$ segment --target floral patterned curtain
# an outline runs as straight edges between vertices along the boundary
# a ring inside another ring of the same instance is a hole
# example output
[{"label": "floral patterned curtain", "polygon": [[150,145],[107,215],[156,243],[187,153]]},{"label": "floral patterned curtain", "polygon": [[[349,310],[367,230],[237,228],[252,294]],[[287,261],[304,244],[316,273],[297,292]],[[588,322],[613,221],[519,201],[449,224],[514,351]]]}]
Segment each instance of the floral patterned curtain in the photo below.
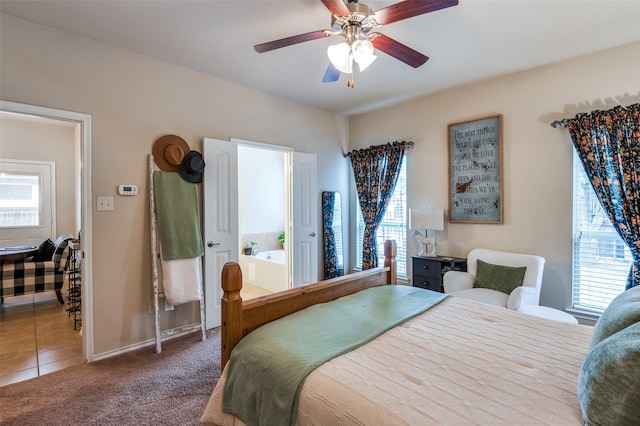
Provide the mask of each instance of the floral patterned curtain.
[{"label": "floral patterned curtain", "polygon": [[640,285],[640,104],[634,104],[626,108],[619,106],[607,111],[596,111],[589,113],[579,114],[568,122],[567,127],[571,135],[573,143],[593,187],[604,209],[621,238],[629,247],[633,257],[633,261],[626,285],[626,289]]},{"label": "floral patterned curtain", "polygon": [[406,149],[413,144],[405,141],[389,143],[384,145],[373,146],[366,149],[352,151],[349,155],[351,161],[360,205],[365,223],[363,246],[363,270],[374,268],[378,266],[376,233],[394,191]]},{"label": "floral patterned curtain", "polygon": [[335,235],[333,228],[333,221],[335,198],[335,192],[323,192],[322,195],[323,238],[324,246],[324,279],[330,279],[338,276],[337,261],[337,255]]}]

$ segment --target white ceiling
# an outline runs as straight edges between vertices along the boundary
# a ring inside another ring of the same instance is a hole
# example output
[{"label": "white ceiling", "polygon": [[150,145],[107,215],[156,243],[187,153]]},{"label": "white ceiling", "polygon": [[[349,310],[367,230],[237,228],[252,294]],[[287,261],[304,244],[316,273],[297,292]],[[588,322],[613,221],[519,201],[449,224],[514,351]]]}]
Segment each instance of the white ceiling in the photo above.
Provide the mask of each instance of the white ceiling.
[{"label": "white ceiling", "polygon": [[[383,26],[378,31],[430,57],[425,66],[415,69],[383,53],[364,73],[355,75],[355,89],[347,88],[345,75],[337,83],[321,83],[328,64],[325,48],[340,41],[337,36],[311,41],[261,54],[255,53],[253,46],[259,43],[330,27],[330,13],[319,0],[256,1],[184,0],[0,0],[0,10],[4,13],[87,37],[224,79],[328,110],[348,115],[365,112],[452,87],[558,61],[595,51],[640,40],[640,0],[460,0],[460,5]],[[362,0],[375,11],[397,2],[393,1]]]}]

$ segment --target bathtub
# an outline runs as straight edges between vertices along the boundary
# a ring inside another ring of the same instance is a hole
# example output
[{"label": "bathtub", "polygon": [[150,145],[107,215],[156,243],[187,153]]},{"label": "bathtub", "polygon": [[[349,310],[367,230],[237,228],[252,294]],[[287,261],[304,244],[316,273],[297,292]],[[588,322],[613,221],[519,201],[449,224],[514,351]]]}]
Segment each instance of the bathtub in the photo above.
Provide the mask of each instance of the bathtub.
[{"label": "bathtub", "polygon": [[269,260],[276,263],[285,264],[285,250],[271,250],[267,251],[259,252],[254,257],[265,260]]},{"label": "bathtub", "polygon": [[287,268],[286,261],[285,250],[270,250],[259,252],[254,256],[241,255],[239,259],[239,264],[241,268],[243,277],[243,281],[263,288],[273,292],[281,291],[288,289]]}]

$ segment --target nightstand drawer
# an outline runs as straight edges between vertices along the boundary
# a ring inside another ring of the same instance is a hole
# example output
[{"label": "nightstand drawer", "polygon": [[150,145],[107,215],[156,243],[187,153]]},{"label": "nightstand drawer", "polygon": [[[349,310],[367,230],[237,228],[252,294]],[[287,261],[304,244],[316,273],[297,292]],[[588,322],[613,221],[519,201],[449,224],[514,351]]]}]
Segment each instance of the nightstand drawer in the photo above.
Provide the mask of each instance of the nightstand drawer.
[{"label": "nightstand drawer", "polygon": [[429,276],[438,278],[441,274],[441,263],[437,259],[435,260],[420,259],[414,258],[413,265],[413,271],[414,275]]},{"label": "nightstand drawer", "polygon": [[439,292],[443,292],[442,285],[442,281],[439,275],[433,276],[418,275],[414,275],[413,280],[413,286],[416,287],[427,289]]}]

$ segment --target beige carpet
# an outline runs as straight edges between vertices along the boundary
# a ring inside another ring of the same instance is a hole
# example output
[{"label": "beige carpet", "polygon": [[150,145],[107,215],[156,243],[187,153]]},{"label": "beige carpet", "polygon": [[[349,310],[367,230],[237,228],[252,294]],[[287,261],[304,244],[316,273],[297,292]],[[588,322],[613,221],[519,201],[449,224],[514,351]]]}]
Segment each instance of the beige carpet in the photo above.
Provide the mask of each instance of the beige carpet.
[{"label": "beige carpet", "polygon": [[202,341],[194,334],[164,343],[162,353],[156,354],[153,348],[140,350],[103,360],[70,368],[22,382],[0,388],[0,422],[3,426],[16,425],[197,425],[220,374],[220,331],[218,327],[208,332],[206,341]]}]

